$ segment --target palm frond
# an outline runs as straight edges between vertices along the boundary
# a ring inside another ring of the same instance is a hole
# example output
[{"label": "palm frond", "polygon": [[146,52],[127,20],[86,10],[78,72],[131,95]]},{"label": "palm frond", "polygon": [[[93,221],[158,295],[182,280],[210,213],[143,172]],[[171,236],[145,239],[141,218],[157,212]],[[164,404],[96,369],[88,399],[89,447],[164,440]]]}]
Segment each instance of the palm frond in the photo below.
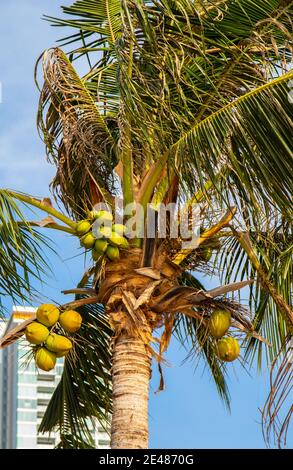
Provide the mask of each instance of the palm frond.
[{"label": "palm frond", "polygon": [[80,46],[76,51],[79,55],[83,53],[83,49],[96,51],[98,47],[99,49],[101,37],[103,42],[113,46],[117,40],[121,35],[121,0],[103,0],[94,3],[86,0],[77,0],[70,6],[66,6],[62,7],[63,13],[71,17],[70,19],[64,18],[55,18],[48,16],[44,17],[55,26],[66,26],[79,30],[75,34],[61,40],[61,44],[80,42]]},{"label": "palm frond", "polygon": [[[202,324],[200,320],[182,315],[177,315],[177,316],[173,329],[174,334],[182,345],[188,352],[187,357],[195,360],[195,366],[198,367],[198,359],[201,358],[204,364],[210,371],[219,394],[228,409],[230,408],[230,396],[226,380],[226,370],[225,366],[217,357],[215,353],[215,349],[207,333],[206,327]],[[182,285],[204,289],[203,285],[190,273],[184,272],[180,280]]]},{"label": "palm frond", "polygon": [[[288,99],[288,84],[293,76],[292,71],[276,79],[249,92],[197,123],[178,140],[170,149],[171,153],[179,155],[190,155],[182,163],[182,173],[190,181],[196,167],[201,174],[205,169],[211,179],[215,178],[215,170],[220,165],[227,164],[239,178],[234,182],[236,190],[245,191],[253,197],[252,192],[264,201],[269,200],[285,213],[290,214],[289,200],[293,190],[290,172],[293,161],[290,141],[293,134],[292,107]],[[231,142],[237,147],[238,152],[234,155]]]},{"label": "palm frond", "polygon": [[48,262],[43,254],[44,248],[52,249],[49,242],[49,239],[30,226],[21,210],[18,206],[14,198],[10,196],[8,191],[0,190],[0,294],[9,296],[14,301],[30,302],[31,298],[35,291],[31,284],[34,279],[43,282],[46,275],[50,270]]},{"label": "palm frond", "polygon": [[[289,224],[286,229],[282,224],[278,227],[272,225],[269,229],[268,225],[262,233],[256,232],[251,228],[250,237],[253,247],[258,255],[259,263],[266,272],[268,278],[280,296],[288,305],[292,305],[292,294],[293,288],[292,279],[292,234]],[[283,314],[274,299],[261,283],[257,282],[249,287],[248,303],[250,308],[254,313],[253,325],[255,330],[265,337],[273,347],[266,348],[252,337],[247,340],[246,357],[252,361],[257,356],[259,368],[265,356],[269,363],[276,357],[289,331]],[[239,243],[237,239],[232,236],[223,241],[223,248],[216,256],[214,266],[221,275],[221,281],[230,282],[238,279],[255,278],[257,273],[248,256]]]},{"label": "palm frond", "polygon": [[116,164],[115,155],[113,151],[113,137],[105,120],[100,113],[97,105],[82,79],[80,79],[66,55],[59,48],[44,53],[43,57],[44,83],[40,99],[38,118],[38,125],[47,147],[48,154],[58,169],[53,185],[65,207],[75,215],[82,215],[94,203],[90,199],[90,182],[94,179],[100,187],[107,191],[113,186],[113,178],[112,171]]}]

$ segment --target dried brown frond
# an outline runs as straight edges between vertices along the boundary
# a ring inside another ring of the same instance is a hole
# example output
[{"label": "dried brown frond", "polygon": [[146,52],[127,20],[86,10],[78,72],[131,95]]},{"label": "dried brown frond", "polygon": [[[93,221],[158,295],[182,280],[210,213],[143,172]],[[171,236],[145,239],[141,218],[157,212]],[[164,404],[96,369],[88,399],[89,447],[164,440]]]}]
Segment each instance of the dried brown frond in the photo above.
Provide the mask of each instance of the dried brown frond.
[{"label": "dried brown frond", "polygon": [[96,201],[92,193],[92,182],[96,181],[103,192],[113,192],[113,169],[116,163],[113,137],[104,118],[100,115],[97,104],[84,83],[76,72],[67,56],[60,49],[56,48],[45,52],[42,58],[44,81],[39,104],[38,121],[39,129],[45,141],[49,158],[57,166],[57,172],[52,184],[53,189],[67,209],[75,215],[83,215]]}]

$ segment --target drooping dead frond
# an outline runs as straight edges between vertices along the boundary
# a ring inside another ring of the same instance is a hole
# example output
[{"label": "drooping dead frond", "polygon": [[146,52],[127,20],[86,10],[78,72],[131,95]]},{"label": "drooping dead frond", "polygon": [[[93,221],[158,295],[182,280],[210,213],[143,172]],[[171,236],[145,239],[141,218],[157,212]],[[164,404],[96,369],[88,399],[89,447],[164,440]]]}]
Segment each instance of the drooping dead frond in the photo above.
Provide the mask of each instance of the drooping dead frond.
[{"label": "drooping dead frond", "polygon": [[83,215],[84,211],[93,205],[95,201],[91,201],[91,186],[94,179],[104,192],[113,191],[113,176],[112,171],[115,165],[114,138],[105,120],[99,112],[97,104],[83,81],[77,74],[68,58],[61,50],[56,48],[45,52],[42,57],[42,62],[44,77],[44,84],[41,92],[38,117],[38,125],[46,144],[48,154],[58,169],[52,184],[66,208],[76,215]]}]

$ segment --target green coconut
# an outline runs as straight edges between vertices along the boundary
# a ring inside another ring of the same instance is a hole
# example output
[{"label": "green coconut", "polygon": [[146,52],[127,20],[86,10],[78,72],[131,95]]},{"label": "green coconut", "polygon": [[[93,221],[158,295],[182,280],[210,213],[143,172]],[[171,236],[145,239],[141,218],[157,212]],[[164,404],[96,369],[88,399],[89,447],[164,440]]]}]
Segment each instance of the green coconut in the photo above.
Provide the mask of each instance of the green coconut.
[{"label": "green coconut", "polygon": [[97,253],[102,254],[104,254],[106,252],[108,245],[108,244],[107,240],[103,239],[97,239],[95,242],[94,249]]},{"label": "green coconut", "polygon": [[48,372],[54,368],[56,364],[56,354],[55,354],[44,347],[43,347],[39,349],[38,349],[35,356],[35,360],[38,367],[39,368],[43,370]]},{"label": "green coconut", "polygon": [[112,232],[111,236],[109,238],[109,243],[120,248],[121,249],[128,249],[129,247],[129,245],[127,239],[115,232]]},{"label": "green coconut", "polygon": [[93,210],[89,212],[88,215],[88,219],[93,220],[97,220],[95,219],[99,218],[99,211]]},{"label": "green coconut", "polygon": [[107,221],[111,221],[112,223],[113,217],[113,216],[111,212],[103,210],[101,210],[96,212],[96,216],[95,218],[106,222]]},{"label": "green coconut", "polygon": [[85,235],[90,230],[91,226],[90,222],[87,220],[83,220],[79,222],[76,227],[76,233],[80,236]]},{"label": "green coconut", "polygon": [[73,346],[72,341],[65,337],[66,336],[59,335],[55,333],[50,333],[46,341],[46,345],[47,349],[55,353],[61,353],[68,352]]},{"label": "green coconut", "polygon": [[121,236],[122,236],[126,233],[127,229],[127,227],[125,225],[121,224],[114,224],[112,227],[112,231],[120,235]]},{"label": "green coconut", "polygon": [[213,337],[218,339],[224,336],[227,332],[231,324],[231,315],[229,311],[225,310],[216,310],[214,311],[213,311],[209,320],[209,329],[210,333]]},{"label": "green coconut", "polygon": [[113,227],[105,225],[107,226],[101,226],[99,229],[99,233],[100,231],[101,236],[108,239],[110,236],[111,238],[112,232],[112,228]]},{"label": "green coconut", "polygon": [[32,322],[26,327],[25,332],[26,339],[32,344],[38,345],[45,342],[49,335],[49,330],[42,324],[38,322]]},{"label": "green coconut", "polygon": [[59,318],[60,312],[58,308],[55,305],[51,304],[42,304],[37,310],[36,315],[39,322],[48,327],[54,326],[57,322]]},{"label": "green coconut", "polygon": [[80,328],[82,324],[82,318],[80,314],[76,311],[72,310],[68,310],[61,313],[59,321],[62,327],[66,332],[73,333],[77,332]]},{"label": "green coconut", "polygon": [[231,362],[237,359],[240,353],[240,347],[238,341],[234,338],[230,337],[226,337],[221,339],[217,342],[216,349],[216,353],[219,359],[226,362]]},{"label": "green coconut", "polygon": [[115,261],[119,259],[120,257],[120,255],[119,248],[115,246],[109,246],[107,249],[106,253],[108,258],[112,261]]},{"label": "green coconut", "polygon": [[81,246],[82,246],[87,249],[93,248],[94,245],[96,241],[96,239],[92,233],[88,233],[82,237],[80,242]]}]

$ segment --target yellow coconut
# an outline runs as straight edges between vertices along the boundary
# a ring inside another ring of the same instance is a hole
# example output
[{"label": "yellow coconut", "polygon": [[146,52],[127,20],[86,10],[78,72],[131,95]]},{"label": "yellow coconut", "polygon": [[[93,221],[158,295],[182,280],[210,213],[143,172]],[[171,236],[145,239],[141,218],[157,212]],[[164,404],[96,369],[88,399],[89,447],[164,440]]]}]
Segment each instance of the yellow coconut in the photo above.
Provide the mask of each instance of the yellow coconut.
[{"label": "yellow coconut", "polygon": [[125,225],[121,224],[114,224],[112,227],[112,231],[120,235],[121,236],[122,236],[126,233],[127,229],[127,227]]},{"label": "yellow coconut", "polygon": [[108,244],[107,240],[103,239],[97,239],[95,242],[94,249],[96,252],[102,254],[106,252],[108,245]]},{"label": "yellow coconut", "polygon": [[111,236],[109,238],[109,243],[122,249],[128,249],[129,247],[129,245],[127,239],[115,232],[112,232]]},{"label": "yellow coconut", "polygon": [[83,220],[79,222],[76,227],[76,233],[80,236],[84,235],[90,230],[91,226],[90,222],[87,220]]},{"label": "yellow coconut", "polygon": [[32,322],[27,326],[25,331],[26,339],[32,344],[33,344],[37,345],[42,343],[45,342],[49,335],[49,330],[42,324],[38,322]]},{"label": "yellow coconut", "polygon": [[51,333],[48,337],[46,341],[46,348],[55,353],[61,353],[69,351],[73,346],[71,341],[67,338],[65,336],[59,335],[55,333]]},{"label": "yellow coconut", "polygon": [[82,237],[80,242],[83,247],[87,249],[93,248],[93,247],[95,243],[96,239],[92,233],[88,233]]},{"label": "yellow coconut", "polygon": [[48,327],[50,327],[56,324],[59,318],[59,314],[60,314],[59,310],[55,305],[49,304],[42,304],[37,310],[36,317],[37,315],[37,320],[44,325]]},{"label": "yellow coconut", "polygon": [[120,257],[120,255],[119,248],[114,246],[109,246],[107,249],[106,253],[109,259],[112,261],[118,260]]},{"label": "yellow coconut", "polygon": [[99,211],[93,210],[89,212],[87,216],[88,216],[88,219],[93,220],[97,219],[99,216]]},{"label": "yellow coconut", "polygon": [[105,225],[107,226],[101,226],[99,229],[99,231],[102,237],[107,238],[111,237],[112,233],[112,228],[113,227]]},{"label": "yellow coconut", "polygon": [[103,210],[96,212],[95,218],[106,222],[107,221],[111,221],[113,220],[113,216],[111,212]]},{"label": "yellow coconut", "polygon": [[226,337],[221,339],[217,342],[216,349],[216,353],[219,358],[223,361],[230,362],[234,361],[239,356],[240,352],[240,347],[238,341],[234,338],[230,337]]},{"label": "yellow coconut", "polygon": [[62,327],[66,332],[73,333],[77,332],[80,328],[82,324],[82,318],[80,314],[76,311],[72,310],[67,310],[60,315],[60,317],[59,321]]},{"label": "yellow coconut", "polygon": [[56,358],[59,358],[67,356],[67,355],[69,352],[70,351],[66,351],[58,353],[54,353],[56,356]]},{"label": "yellow coconut", "polygon": [[215,310],[211,315],[209,322],[209,328],[210,334],[214,337],[218,339],[225,335],[229,328],[231,324],[231,315],[229,311],[225,310]]},{"label": "yellow coconut", "polygon": [[55,367],[56,363],[56,356],[55,354],[44,347],[38,349],[35,356],[35,360],[38,367],[39,368],[45,371],[49,371],[53,369]]}]

